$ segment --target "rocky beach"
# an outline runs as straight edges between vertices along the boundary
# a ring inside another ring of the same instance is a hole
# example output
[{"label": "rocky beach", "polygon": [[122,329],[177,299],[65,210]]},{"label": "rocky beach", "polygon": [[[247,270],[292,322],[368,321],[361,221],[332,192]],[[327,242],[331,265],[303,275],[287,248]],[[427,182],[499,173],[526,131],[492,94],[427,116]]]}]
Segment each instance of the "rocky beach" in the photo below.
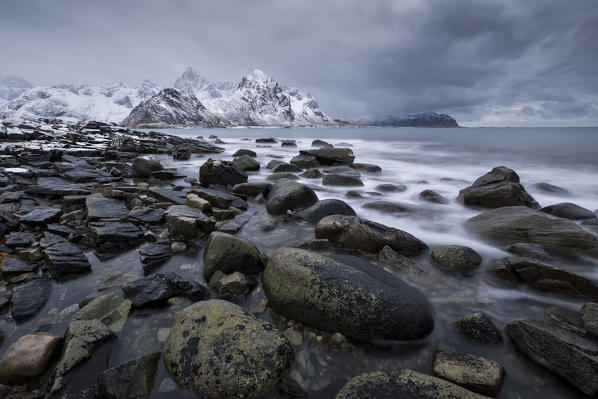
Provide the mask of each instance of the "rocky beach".
[{"label": "rocky beach", "polygon": [[[134,129],[94,121],[39,120],[20,124],[4,122],[0,129],[0,396],[8,398],[195,398],[370,398],[593,397],[598,391],[598,283],[595,272],[598,256],[597,213],[567,200],[573,196],[565,188],[546,182],[526,184],[515,170],[497,163],[473,180],[448,175],[433,182],[430,174],[395,170],[385,162],[362,162],[368,145],[356,140],[293,139],[282,136],[287,129],[272,130],[281,136],[267,138],[268,129],[245,129],[227,135],[226,130],[203,129],[204,137]],[[545,198],[564,198],[559,203],[544,203]],[[394,153],[396,159],[407,160],[409,156]]]}]

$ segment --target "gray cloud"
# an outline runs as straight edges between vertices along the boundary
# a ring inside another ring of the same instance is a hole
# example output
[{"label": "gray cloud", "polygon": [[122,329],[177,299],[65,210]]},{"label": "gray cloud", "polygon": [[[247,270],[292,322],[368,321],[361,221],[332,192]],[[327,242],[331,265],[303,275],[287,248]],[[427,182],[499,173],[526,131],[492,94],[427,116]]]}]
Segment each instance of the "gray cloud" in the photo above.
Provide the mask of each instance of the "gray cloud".
[{"label": "gray cloud", "polygon": [[29,0],[4,3],[0,15],[0,41],[3,54],[0,73],[20,75],[37,84],[67,82],[100,84],[111,80],[137,85],[146,77],[160,84],[168,84],[189,64],[211,80],[239,80],[241,76],[256,68],[261,68],[285,85],[294,85],[313,93],[327,113],[345,118],[368,116],[398,115],[429,110],[446,112],[472,124],[538,124],[564,120],[576,124],[597,124],[598,84],[598,9],[594,0],[567,2],[556,0],[467,0],[448,2],[444,0],[347,1],[283,0],[223,1],[215,2],[184,0],[167,2],[154,0],[84,2],[73,0]]}]

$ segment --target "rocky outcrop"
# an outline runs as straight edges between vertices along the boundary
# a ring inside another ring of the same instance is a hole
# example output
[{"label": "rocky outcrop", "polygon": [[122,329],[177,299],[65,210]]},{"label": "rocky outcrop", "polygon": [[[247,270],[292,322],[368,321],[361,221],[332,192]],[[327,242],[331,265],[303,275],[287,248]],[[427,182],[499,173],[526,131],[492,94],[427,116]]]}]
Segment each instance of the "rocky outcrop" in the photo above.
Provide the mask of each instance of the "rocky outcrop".
[{"label": "rocky outcrop", "polygon": [[199,181],[204,187],[208,187],[213,184],[216,185],[220,185],[225,187],[247,182],[248,177],[245,171],[233,163],[228,161],[220,160],[214,160],[211,158],[201,165],[199,172]]},{"label": "rocky outcrop", "polygon": [[324,147],[324,148],[305,150],[301,150],[300,153],[302,155],[306,155],[315,157],[320,164],[325,165],[346,164],[350,164],[354,162],[355,157],[352,150],[348,148],[344,148]]},{"label": "rocky outcrop", "polygon": [[385,274],[384,280],[380,280],[364,272],[313,252],[295,248],[281,248],[271,253],[262,277],[265,290],[272,308],[285,316],[322,330],[341,333],[346,336],[358,339],[389,339],[406,340],[423,338],[432,331],[434,324],[427,301],[421,292],[389,274]]}]

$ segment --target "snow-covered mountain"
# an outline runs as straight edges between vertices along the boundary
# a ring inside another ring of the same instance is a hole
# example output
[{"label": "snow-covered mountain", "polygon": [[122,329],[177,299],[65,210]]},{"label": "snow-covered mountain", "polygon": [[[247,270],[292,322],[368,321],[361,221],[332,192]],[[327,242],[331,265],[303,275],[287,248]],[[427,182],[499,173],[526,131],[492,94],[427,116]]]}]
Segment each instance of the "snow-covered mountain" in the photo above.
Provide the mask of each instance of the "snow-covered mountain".
[{"label": "snow-covered mountain", "polygon": [[121,122],[127,126],[140,126],[155,127],[178,126],[191,126],[214,127],[227,126],[226,122],[206,109],[204,105],[192,94],[183,93],[173,88],[168,88],[161,91],[156,95],[136,106],[126,118]]},{"label": "snow-covered mountain", "polygon": [[16,98],[22,94],[26,90],[33,87],[27,80],[18,77],[11,76],[0,79],[0,104],[10,101]]},{"label": "snow-covered mountain", "polygon": [[23,91],[18,96],[5,103],[0,105],[0,118],[19,119],[57,118],[69,120],[91,119],[106,122],[119,122],[129,115],[132,109],[141,102],[150,98],[160,92],[161,88],[146,79],[139,88],[129,88],[120,83],[113,83],[100,86],[78,85],[66,85],[46,86],[30,88]]}]

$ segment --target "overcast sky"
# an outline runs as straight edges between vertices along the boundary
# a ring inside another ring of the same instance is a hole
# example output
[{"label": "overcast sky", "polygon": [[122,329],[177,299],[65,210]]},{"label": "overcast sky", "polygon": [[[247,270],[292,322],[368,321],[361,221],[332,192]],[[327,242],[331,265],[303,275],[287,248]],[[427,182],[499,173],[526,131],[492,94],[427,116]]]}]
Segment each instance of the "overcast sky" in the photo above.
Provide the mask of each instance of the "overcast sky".
[{"label": "overcast sky", "polygon": [[313,94],[325,112],[335,117],[350,118],[404,114],[430,110],[452,114],[463,125],[517,126],[522,125],[598,125],[598,0],[454,0],[329,0],[227,0],[211,1],[189,0],[113,0],[91,1],[67,0],[2,0],[0,11],[0,75],[19,75],[38,85],[66,82],[98,84],[115,81],[137,86],[145,77],[161,85],[169,85],[188,65],[209,79],[237,81],[253,69],[260,68],[285,86],[296,86]]}]

